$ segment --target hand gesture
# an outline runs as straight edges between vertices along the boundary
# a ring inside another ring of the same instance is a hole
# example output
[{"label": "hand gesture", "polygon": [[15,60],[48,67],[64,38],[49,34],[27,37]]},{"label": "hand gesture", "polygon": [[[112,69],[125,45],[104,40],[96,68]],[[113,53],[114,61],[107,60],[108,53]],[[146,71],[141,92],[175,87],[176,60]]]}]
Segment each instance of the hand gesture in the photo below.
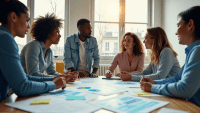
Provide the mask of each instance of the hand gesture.
[{"label": "hand gesture", "polygon": [[104,74],[106,75],[106,78],[111,78],[113,76],[111,75],[113,74],[109,73]]},{"label": "hand gesture", "polygon": [[120,77],[121,75],[121,73],[118,73],[114,76]]},{"label": "hand gesture", "polygon": [[143,77],[140,81],[140,83],[143,82],[149,82],[153,84],[156,84],[156,82],[152,80],[152,79],[147,77]]},{"label": "hand gesture", "polygon": [[90,76],[90,75],[87,71],[80,69],[78,70],[79,74],[79,78],[85,78]]},{"label": "hand gesture", "polygon": [[66,85],[66,81],[64,77],[58,77],[54,79],[53,82],[55,83],[56,87],[56,89],[58,89],[62,87],[63,91],[65,89]]},{"label": "hand gesture", "polygon": [[73,82],[78,78],[79,72],[74,72],[76,71],[73,72],[72,73],[70,69],[69,71],[64,74],[63,74],[65,78],[67,83],[69,82]]},{"label": "hand gesture", "polygon": [[126,71],[122,71],[120,74],[120,77],[122,81],[130,81],[132,76],[133,75],[131,75],[127,72]]},{"label": "hand gesture", "polygon": [[152,83],[148,82],[142,82],[140,85],[141,89],[146,92],[151,92]]}]

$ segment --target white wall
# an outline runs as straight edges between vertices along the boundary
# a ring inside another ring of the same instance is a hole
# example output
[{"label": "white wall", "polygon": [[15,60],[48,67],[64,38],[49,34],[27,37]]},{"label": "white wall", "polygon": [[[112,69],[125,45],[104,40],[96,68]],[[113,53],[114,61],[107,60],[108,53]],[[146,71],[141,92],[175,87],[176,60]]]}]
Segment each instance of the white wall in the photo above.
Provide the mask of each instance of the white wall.
[{"label": "white wall", "polygon": [[182,45],[179,45],[178,41],[178,37],[175,35],[177,28],[177,16],[180,12],[185,10],[191,7],[196,5],[200,5],[200,0],[163,0],[163,6],[162,23],[162,27],[166,32],[170,42],[172,45],[174,49],[178,54],[178,59],[181,66],[184,64],[185,60],[185,50],[186,46]]},{"label": "white wall", "polygon": [[162,7],[163,3],[162,5],[162,0],[152,0],[152,16],[151,23],[152,23],[151,27],[161,27],[162,25]]},{"label": "white wall", "polygon": [[69,13],[70,11],[69,16],[70,17],[69,24],[69,34],[67,35],[73,34],[78,32],[78,30],[76,26],[77,26],[77,21],[82,18],[85,18],[90,20],[90,15],[91,15],[90,11],[91,5],[91,0],[69,0]]}]

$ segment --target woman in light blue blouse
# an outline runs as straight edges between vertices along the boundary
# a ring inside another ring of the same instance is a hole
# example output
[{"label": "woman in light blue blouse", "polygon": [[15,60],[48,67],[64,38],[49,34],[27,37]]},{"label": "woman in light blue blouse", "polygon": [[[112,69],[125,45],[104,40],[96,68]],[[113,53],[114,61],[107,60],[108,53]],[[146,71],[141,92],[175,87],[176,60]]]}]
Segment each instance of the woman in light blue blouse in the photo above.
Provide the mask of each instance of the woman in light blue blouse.
[{"label": "woman in light blue blouse", "polygon": [[162,79],[160,80],[155,80],[155,81],[149,78],[143,77],[140,83],[141,85],[141,89],[145,91],[156,93],[168,96],[183,98],[195,104],[200,107],[200,70],[200,31],[200,18],[199,14],[200,10],[200,6],[194,6],[182,12],[178,14],[179,20],[177,24],[178,29],[176,33],[176,35],[178,35],[179,44],[188,46],[185,48],[186,58],[185,63],[179,72],[175,77]]},{"label": "woman in light blue blouse", "polygon": [[[40,16],[33,24],[31,28],[31,33],[32,37],[36,40],[34,40],[25,45],[21,52],[20,56],[21,60],[21,63],[25,72],[33,76],[44,77],[53,77],[61,74],[56,72],[55,69],[53,61],[53,55],[52,51],[50,47],[53,44],[58,44],[59,41],[61,36],[59,32],[59,30],[61,27],[62,26],[61,19],[57,19],[54,14],[49,15],[48,13],[45,17]],[[46,70],[47,74],[42,73]]]},{"label": "woman in light blue blouse", "polygon": [[142,43],[145,43],[146,49],[151,49],[150,56],[151,61],[147,68],[142,72],[140,73],[133,74],[129,74],[126,72],[121,72],[121,79],[124,81],[128,80],[137,81],[141,81],[139,80],[143,77],[147,77],[152,79],[155,80],[166,78],[169,78],[174,76],[179,72],[180,68],[179,64],[176,57],[177,55],[177,54],[172,48],[168,40],[167,36],[165,32],[162,28],[158,27],[153,27],[155,28],[148,28],[147,31],[144,42]]}]

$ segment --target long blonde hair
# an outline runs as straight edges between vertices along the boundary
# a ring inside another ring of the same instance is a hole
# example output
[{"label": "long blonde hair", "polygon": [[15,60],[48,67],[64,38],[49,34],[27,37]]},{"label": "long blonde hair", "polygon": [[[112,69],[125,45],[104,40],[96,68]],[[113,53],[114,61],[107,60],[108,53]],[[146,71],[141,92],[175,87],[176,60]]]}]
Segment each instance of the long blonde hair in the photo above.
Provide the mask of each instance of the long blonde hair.
[{"label": "long blonde hair", "polygon": [[162,50],[167,47],[171,49],[175,57],[177,56],[177,54],[173,49],[170,43],[164,30],[160,27],[155,27],[153,28],[148,28],[147,31],[150,36],[150,38],[154,40],[153,43],[150,54],[151,63],[155,64],[156,66],[159,62],[159,57]]}]

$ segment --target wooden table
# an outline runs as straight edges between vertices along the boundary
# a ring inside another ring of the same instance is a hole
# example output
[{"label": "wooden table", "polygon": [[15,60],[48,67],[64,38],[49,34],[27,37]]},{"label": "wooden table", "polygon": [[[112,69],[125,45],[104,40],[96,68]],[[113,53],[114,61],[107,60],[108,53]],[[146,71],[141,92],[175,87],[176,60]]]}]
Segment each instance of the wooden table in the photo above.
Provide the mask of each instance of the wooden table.
[{"label": "wooden table", "polygon": [[[166,108],[167,108],[179,110],[187,111],[191,113],[199,113],[200,111],[200,107],[199,107],[188,101],[187,101],[184,99],[168,97],[161,96],[163,97],[157,97],[154,96],[150,97],[143,97],[146,98],[158,100],[171,102],[167,105],[163,107]],[[0,103],[0,112],[20,112],[24,113],[27,111],[24,111],[10,107],[5,105],[5,103],[11,103],[22,100],[28,99],[30,98],[39,96],[40,95],[25,97],[18,98],[16,94],[13,94],[10,96],[5,100],[1,102]],[[115,94],[108,96],[99,96],[94,100],[99,100],[103,99],[108,98],[119,95],[123,95],[123,93],[118,93],[120,94]],[[158,109],[153,111],[152,113],[154,113],[158,112],[161,108]],[[103,77],[98,78],[100,79]]]}]

